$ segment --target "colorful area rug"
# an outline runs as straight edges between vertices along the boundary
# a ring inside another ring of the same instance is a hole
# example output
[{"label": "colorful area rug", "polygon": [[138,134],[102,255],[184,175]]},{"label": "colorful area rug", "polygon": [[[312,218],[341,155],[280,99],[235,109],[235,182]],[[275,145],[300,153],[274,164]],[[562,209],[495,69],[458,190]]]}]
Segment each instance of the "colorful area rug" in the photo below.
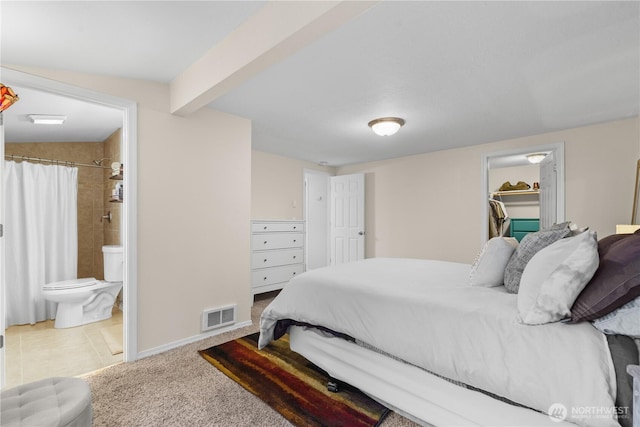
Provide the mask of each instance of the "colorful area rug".
[{"label": "colorful area rug", "polygon": [[289,339],[288,334],[261,350],[257,349],[258,332],[248,336],[200,351],[200,355],[232,379],[276,410],[295,426],[377,426],[389,411],[389,410],[353,387],[341,383],[338,392],[327,391],[328,375],[303,357],[289,349]]}]

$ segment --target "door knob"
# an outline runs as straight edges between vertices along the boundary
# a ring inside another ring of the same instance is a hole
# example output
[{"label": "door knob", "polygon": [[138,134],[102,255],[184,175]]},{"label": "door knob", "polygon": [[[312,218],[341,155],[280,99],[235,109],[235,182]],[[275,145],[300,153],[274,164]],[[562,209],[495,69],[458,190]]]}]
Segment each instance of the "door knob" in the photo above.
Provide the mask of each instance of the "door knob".
[{"label": "door knob", "polygon": [[361,236],[365,235],[364,234],[364,233],[365,232],[361,231],[357,233]]}]

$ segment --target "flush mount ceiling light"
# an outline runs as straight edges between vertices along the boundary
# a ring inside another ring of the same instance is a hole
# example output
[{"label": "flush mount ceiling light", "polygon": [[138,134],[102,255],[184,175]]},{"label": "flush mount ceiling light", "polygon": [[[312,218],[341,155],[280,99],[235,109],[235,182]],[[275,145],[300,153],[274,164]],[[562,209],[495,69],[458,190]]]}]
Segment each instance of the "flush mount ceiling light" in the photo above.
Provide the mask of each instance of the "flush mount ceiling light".
[{"label": "flush mount ceiling light", "polygon": [[400,118],[392,117],[385,117],[372,120],[368,124],[377,135],[384,136],[389,136],[394,134],[405,124],[405,120]]},{"label": "flush mount ceiling light", "polygon": [[32,114],[28,115],[29,119],[35,124],[54,124],[58,125],[63,124],[67,117],[60,115],[46,115]]},{"label": "flush mount ceiling light", "polygon": [[532,153],[526,155],[527,158],[530,163],[535,164],[539,163],[546,157],[547,153]]}]

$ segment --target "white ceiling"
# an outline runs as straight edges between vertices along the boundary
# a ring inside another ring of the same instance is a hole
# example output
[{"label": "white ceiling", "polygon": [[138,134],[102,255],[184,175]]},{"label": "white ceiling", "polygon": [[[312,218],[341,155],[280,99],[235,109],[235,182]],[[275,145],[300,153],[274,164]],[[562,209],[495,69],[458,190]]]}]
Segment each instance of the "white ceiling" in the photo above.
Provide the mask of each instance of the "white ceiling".
[{"label": "white ceiling", "polygon": [[[16,143],[23,142],[103,142],[116,130],[122,126],[123,116],[120,110],[96,104],[15,85],[9,85],[21,99],[3,113],[6,142]],[[28,118],[33,114],[66,116],[66,121],[61,125],[36,125]]]},{"label": "white ceiling", "polygon": [[[252,119],[254,149],[301,159],[337,165],[384,159],[519,137],[640,115],[640,2],[471,2],[383,1],[210,103],[210,107]],[[0,1],[2,65],[18,64],[157,81],[167,84],[263,6],[264,2],[197,1],[193,2],[20,2]],[[74,130],[73,121],[97,132],[90,137],[87,129],[65,140],[99,140],[114,125],[98,111],[74,108],[59,98],[48,101],[26,89],[14,87],[22,99],[5,113],[5,137],[8,142],[43,138],[32,134],[24,116],[29,113],[58,113],[69,116],[64,132]],[[407,124],[393,137],[376,137],[367,126],[368,121],[385,115],[405,118]],[[97,117],[99,124],[89,124]]]}]

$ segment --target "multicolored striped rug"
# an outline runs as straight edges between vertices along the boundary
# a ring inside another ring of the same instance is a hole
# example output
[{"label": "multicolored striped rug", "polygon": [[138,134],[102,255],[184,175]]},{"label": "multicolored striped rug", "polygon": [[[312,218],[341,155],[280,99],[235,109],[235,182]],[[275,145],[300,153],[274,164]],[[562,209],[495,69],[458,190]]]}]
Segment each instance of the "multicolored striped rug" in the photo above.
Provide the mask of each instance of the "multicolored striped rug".
[{"label": "multicolored striped rug", "polygon": [[303,357],[289,349],[289,339],[288,334],[261,350],[257,349],[258,334],[256,333],[239,339],[199,351],[201,356],[247,390],[257,396],[296,426],[375,426],[380,423],[389,410],[353,387],[341,384],[338,393],[327,391],[328,375]]}]

